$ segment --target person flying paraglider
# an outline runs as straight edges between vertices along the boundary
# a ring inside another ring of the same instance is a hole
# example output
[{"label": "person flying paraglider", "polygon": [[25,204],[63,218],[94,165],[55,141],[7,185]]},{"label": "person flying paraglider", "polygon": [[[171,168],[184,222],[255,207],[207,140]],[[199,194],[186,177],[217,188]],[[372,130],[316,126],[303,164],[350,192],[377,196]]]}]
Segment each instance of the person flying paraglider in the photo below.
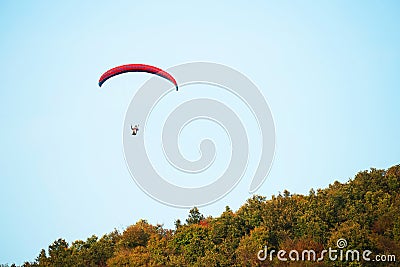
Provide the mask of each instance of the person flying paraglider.
[{"label": "person flying paraglider", "polygon": [[[115,76],[126,73],[131,72],[143,72],[157,75],[171,82],[175,87],[176,91],[178,91],[178,84],[174,77],[169,73],[161,69],[154,66],[143,64],[127,64],[112,68],[105,72],[100,78],[98,82],[99,88],[109,79]],[[132,126],[131,124],[132,135],[137,135],[139,129],[139,125]]]},{"label": "person flying paraglider", "polygon": [[131,124],[132,135],[137,135],[137,133],[139,130],[139,125],[135,125],[133,128]]}]

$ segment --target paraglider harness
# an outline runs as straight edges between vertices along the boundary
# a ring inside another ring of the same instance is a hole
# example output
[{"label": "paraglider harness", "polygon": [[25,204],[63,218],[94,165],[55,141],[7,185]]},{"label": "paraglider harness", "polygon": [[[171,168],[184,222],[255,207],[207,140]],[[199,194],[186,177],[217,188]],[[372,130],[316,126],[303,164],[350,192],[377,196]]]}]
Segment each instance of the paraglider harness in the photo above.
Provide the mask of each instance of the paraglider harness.
[{"label": "paraglider harness", "polygon": [[135,127],[132,127],[132,125],[131,125],[132,135],[137,135],[137,132],[139,131],[139,127],[138,129],[139,125],[135,125]]}]

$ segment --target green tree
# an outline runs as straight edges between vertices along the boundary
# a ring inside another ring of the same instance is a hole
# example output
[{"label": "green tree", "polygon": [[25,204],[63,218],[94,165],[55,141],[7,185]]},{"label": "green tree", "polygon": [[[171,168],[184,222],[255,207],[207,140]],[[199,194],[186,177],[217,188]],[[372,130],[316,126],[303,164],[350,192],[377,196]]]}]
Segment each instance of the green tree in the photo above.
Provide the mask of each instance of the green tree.
[{"label": "green tree", "polygon": [[66,267],[73,266],[73,262],[71,260],[71,250],[69,250],[69,245],[65,240],[60,238],[52,243],[49,247],[48,250],[49,256],[48,260],[49,266],[58,267]]},{"label": "green tree", "polygon": [[193,224],[197,224],[201,222],[200,221],[204,220],[204,217],[200,212],[196,206],[189,211],[188,219],[187,217],[186,222],[189,225]]}]

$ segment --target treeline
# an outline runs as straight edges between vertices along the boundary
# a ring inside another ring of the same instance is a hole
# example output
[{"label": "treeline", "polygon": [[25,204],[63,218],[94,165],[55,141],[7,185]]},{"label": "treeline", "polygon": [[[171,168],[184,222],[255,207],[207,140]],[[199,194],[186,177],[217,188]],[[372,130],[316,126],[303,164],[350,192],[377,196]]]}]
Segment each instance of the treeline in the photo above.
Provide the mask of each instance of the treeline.
[{"label": "treeline", "polygon": [[[185,222],[175,221],[175,229],[166,229],[161,225],[152,225],[142,219],[121,232],[116,230],[101,237],[93,235],[85,241],[78,240],[69,244],[63,239],[56,240],[46,250],[42,250],[34,262],[30,263],[26,262],[23,266],[63,267],[74,266],[119,266],[294,266],[400,266],[400,164],[385,170],[373,169],[361,172],[346,183],[335,182],[325,189],[310,190],[309,195],[292,194],[286,190],[268,200],[261,196],[254,196],[235,212],[228,207],[218,218],[204,217],[196,207],[191,210]],[[339,238],[347,239],[347,249],[368,250],[373,252],[370,258],[377,254],[397,256],[397,262],[387,262],[383,263],[362,261],[356,262],[330,261],[327,256],[321,262],[311,261],[284,262],[275,257],[271,260],[260,261],[257,257],[258,252],[266,246],[270,250],[296,250],[300,251],[314,249],[319,257],[322,250],[329,247],[336,248]]]}]

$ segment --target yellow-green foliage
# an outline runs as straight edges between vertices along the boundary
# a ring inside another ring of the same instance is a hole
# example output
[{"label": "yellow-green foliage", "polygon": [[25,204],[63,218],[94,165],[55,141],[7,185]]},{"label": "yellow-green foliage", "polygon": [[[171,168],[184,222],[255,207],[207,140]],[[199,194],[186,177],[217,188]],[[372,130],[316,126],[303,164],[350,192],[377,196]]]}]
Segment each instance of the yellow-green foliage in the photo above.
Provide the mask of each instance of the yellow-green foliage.
[{"label": "yellow-green foliage", "polygon": [[[260,262],[257,258],[257,252],[266,245],[271,249],[314,249],[319,251],[330,246],[334,247],[338,238],[345,238],[352,249],[368,249],[381,254],[395,254],[400,261],[400,164],[385,170],[374,169],[358,173],[353,180],[343,183],[335,182],[325,189],[311,190],[308,196],[293,194],[287,191],[268,200],[264,197],[255,195],[234,213],[229,207],[217,218],[204,217],[196,207],[191,210],[185,224],[177,220],[175,230],[165,229],[161,225],[154,226],[142,220],[128,227],[122,232],[114,231],[100,238],[93,236],[84,241],[75,241],[70,245],[63,239],[59,239],[49,246],[48,251],[42,250],[34,263],[26,263],[25,266],[53,266],[58,267],[85,266],[263,266],[272,262]],[[338,262],[303,263],[291,263],[291,266],[351,266]],[[380,266],[378,263],[360,263],[352,263],[352,266]],[[274,266],[287,266],[283,263],[273,261]],[[387,263],[381,266],[391,266]]]}]

